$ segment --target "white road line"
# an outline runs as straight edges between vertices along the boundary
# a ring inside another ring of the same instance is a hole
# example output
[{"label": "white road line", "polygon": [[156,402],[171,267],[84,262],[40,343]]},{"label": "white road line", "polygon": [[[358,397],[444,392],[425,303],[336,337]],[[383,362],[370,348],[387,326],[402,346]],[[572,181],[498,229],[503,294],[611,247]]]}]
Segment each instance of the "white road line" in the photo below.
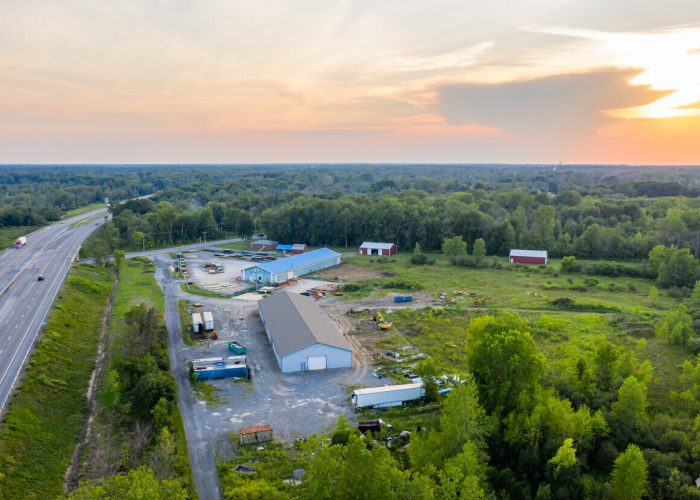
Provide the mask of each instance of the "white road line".
[{"label": "white road line", "polygon": [[[48,299],[50,298],[50,304],[53,302],[61,287],[55,287],[57,279],[61,276],[60,282],[63,282],[82,243],[85,238],[81,238],[79,244],[69,248],[67,253],[69,257],[67,265],[64,263],[52,282],[50,288],[53,292],[46,295],[37,309],[35,314],[28,326],[18,347],[0,379],[0,387],[4,382],[10,368],[14,362],[32,327]],[[32,351],[30,346],[26,351],[19,368],[15,371],[15,375],[9,390],[0,404],[0,412],[3,412],[8,399],[12,393],[16,382],[29,355]],[[36,330],[33,341],[36,339],[39,329]],[[93,231],[91,230],[84,236],[87,237]],[[43,318],[48,312],[47,310],[42,317]]]}]

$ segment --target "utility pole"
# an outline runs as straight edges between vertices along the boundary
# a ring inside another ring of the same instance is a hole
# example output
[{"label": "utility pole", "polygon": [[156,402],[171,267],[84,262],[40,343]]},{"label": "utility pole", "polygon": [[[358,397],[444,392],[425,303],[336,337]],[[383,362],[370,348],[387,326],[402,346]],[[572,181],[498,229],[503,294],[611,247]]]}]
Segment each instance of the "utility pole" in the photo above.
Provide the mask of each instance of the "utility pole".
[{"label": "utility pole", "polygon": [[144,252],[145,250],[145,233],[143,233],[142,236],[142,248]]},{"label": "utility pole", "polygon": [[205,231],[203,231],[204,241],[204,246],[206,246],[206,238],[207,232]]}]

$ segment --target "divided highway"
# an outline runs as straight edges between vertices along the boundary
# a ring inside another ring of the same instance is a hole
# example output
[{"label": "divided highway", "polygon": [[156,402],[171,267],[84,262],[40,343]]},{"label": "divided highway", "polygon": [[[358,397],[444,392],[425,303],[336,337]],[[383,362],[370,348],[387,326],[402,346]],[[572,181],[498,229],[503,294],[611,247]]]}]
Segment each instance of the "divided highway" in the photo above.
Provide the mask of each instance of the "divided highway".
[{"label": "divided highway", "polygon": [[[104,221],[103,215],[108,214],[105,208],[80,215],[38,230],[28,235],[26,245],[20,248],[9,248],[0,255],[0,416],[4,412],[9,399],[55,298],[83,241]],[[38,280],[39,275],[45,276],[43,281]]]}]

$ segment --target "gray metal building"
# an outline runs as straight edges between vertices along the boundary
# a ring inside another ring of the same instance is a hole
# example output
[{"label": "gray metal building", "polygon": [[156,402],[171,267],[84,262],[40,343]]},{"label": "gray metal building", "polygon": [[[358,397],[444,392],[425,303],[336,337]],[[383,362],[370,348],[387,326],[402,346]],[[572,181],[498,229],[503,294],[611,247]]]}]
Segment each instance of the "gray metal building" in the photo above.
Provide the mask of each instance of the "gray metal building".
[{"label": "gray metal building", "polygon": [[259,311],[266,332],[281,371],[285,373],[336,368],[347,368],[352,366],[352,348],[349,343],[313,299],[286,291],[279,291],[259,302]]}]

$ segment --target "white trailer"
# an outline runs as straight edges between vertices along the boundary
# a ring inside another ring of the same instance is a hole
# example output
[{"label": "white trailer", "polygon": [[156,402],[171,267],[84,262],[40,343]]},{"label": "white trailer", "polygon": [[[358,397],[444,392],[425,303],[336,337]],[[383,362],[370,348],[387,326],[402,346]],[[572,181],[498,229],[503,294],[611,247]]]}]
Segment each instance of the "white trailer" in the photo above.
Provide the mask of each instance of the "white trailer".
[{"label": "white trailer", "polygon": [[200,333],[203,326],[202,318],[200,314],[201,313],[193,313],[192,316],[192,320],[193,332],[196,333]]},{"label": "white trailer", "polygon": [[355,406],[359,408],[371,407],[376,408],[399,406],[406,402],[421,399],[425,394],[425,390],[422,384],[415,383],[390,386],[363,388],[354,390],[352,394],[352,401]]},{"label": "white trailer", "polygon": [[213,316],[211,312],[207,311],[203,313],[204,323],[204,327],[206,331],[210,331],[214,330],[214,321]]},{"label": "white trailer", "polygon": [[18,238],[17,238],[15,243],[15,247],[18,248],[20,248],[26,245],[27,239],[26,237],[22,236]]}]

